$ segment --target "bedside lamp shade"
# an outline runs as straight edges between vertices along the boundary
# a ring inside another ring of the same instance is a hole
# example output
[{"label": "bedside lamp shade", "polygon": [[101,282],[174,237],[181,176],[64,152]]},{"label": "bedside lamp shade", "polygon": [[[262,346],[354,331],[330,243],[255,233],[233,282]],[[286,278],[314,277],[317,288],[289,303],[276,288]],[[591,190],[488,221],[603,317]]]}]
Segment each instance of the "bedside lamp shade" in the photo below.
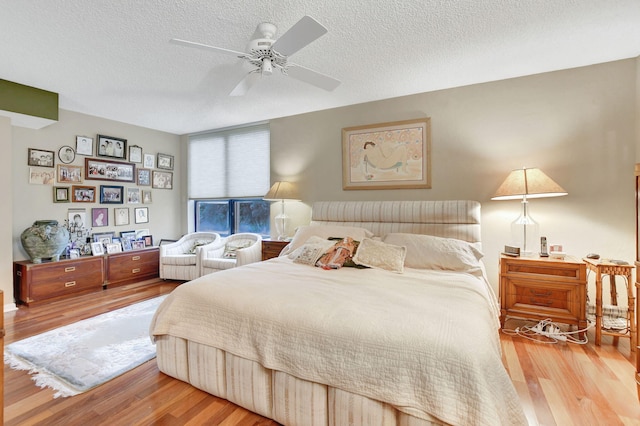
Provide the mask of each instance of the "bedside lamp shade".
[{"label": "bedside lamp shade", "polygon": [[268,192],[263,198],[266,201],[281,201],[281,213],[275,217],[276,232],[278,233],[278,240],[285,240],[287,237],[287,225],[289,221],[289,217],[285,214],[284,207],[284,201],[287,200],[297,201],[299,198],[295,185],[290,182],[279,181],[274,183]]},{"label": "bedside lamp shade", "polygon": [[536,247],[539,242],[539,225],[530,215],[528,211],[528,198],[535,198],[554,197],[567,195],[567,192],[559,185],[538,168],[523,168],[515,170],[510,173],[491,199],[494,200],[510,200],[521,199],[523,209],[521,215],[511,224],[512,237],[515,243],[522,248],[523,254],[532,254],[532,247]]}]

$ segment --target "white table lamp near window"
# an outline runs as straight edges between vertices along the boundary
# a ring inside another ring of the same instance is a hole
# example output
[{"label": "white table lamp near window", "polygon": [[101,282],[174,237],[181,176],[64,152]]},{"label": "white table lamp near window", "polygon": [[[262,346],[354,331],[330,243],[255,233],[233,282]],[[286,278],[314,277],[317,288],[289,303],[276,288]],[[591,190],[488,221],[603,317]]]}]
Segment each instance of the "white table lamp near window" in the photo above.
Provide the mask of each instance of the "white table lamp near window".
[{"label": "white table lamp near window", "polygon": [[539,225],[530,215],[528,209],[528,198],[535,198],[554,197],[567,195],[567,192],[559,185],[538,168],[523,168],[521,169],[513,170],[499,188],[491,199],[494,200],[508,200],[521,199],[522,207],[522,213],[511,225],[512,238],[516,246],[521,248],[522,254],[529,255],[536,252],[539,246]]},{"label": "white table lamp near window", "polygon": [[299,201],[297,190],[294,184],[290,182],[279,181],[274,183],[267,194],[263,198],[264,200],[271,201],[281,201],[281,211],[275,218],[276,231],[278,235],[277,239],[281,241],[285,240],[287,238],[288,232],[287,228],[290,218],[285,214],[284,205],[285,200],[295,201]]}]

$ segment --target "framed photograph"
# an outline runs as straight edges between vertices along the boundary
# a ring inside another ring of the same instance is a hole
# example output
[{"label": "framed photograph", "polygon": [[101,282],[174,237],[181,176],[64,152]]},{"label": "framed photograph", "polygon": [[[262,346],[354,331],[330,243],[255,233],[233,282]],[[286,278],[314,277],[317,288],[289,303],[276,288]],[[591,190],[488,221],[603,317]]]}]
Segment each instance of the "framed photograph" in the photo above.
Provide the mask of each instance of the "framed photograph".
[{"label": "framed photograph", "polygon": [[88,137],[84,136],[76,136],[76,148],[75,152],[80,155],[91,156],[93,155],[93,138]]},{"label": "framed photograph", "polygon": [[430,117],[419,119],[352,127],[342,129],[343,190],[389,189],[431,188],[430,147],[431,143],[430,130]]},{"label": "framed photograph", "polygon": [[143,241],[144,241],[146,247],[154,246],[153,245],[153,238],[151,235],[147,235],[143,237]]},{"label": "framed photograph", "polygon": [[140,168],[138,169],[137,170],[137,185],[142,186],[151,186],[151,170],[147,169]]},{"label": "framed photograph", "polygon": [[95,192],[97,187],[91,186],[86,186],[74,185],[70,188],[72,188],[72,202],[85,202],[92,203],[96,201]]},{"label": "framed photograph", "polygon": [[120,238],[123,240],[128,239],[135,240],[136,238],[136,231],[121,231],[120,234]]},{"label": "framed photograph", "polygon": [[94,242],[101,243],[105,248],[107,243],[108,244],[112,243],[112,242],[114,235],[115,237],[114,232],[106,232],[102,233],[95,233],[92,235],[93,239]]},{"label": "framed photograph", "polygon": [[122,186],[100,185],[100,204],[123,204],[124,196],[124,187]]},{"label": "framed photograph", "polygon": [[86,226],[86,209],[69,209],[67,214],[68,228],[70,233],[80,233]]},{"label": "framed photograph", "polygon": [[134,209],[135,215],[135,222],[136,224],[141,223],[147,223],[149,222],[148,211],[148,207],[139,207]]},{"label": "framed photograph", "polygon": [[127,188],[127,203],[134,204],[139,204],[141,201],[141,196],[140,189],[138,188]]},{"label": "framed photograph", "polygon": [[109,225],[108,216],[108,208],[92,208],[92,227],[104,227]]},{"label": "framed photograph", "polygon": [[121,242],[123,251],[131,251],[132,249],[132,239],[122,239],[122,241]]},{"label": "framed photograph", "polygon": [[143,167],[148,169],[152,169],[155,168],[155,156],[152,154],[144,154],[143,159]]},{"label": "framed photograph", "polygon": [[135,231],[135,240],[139,240],[143,239],[144,236],[150,235],[150,233],[149,229],[139,229]]},{"label": "framed photograph", "polygon": [[127,140],[125,139],[102,135],[98,135],[97,149],[97,156],[105,157],[109,157],[121,159],[126,159],[127,149]]},{"label": "framed photograph", "polygon": [[135,145],[131,145],[130,147],[129,145],[129,161],[131,162],[138,163],[142,163],[143,159],[142,154],[142,148],[139,146]]},{"label": "framed photograph", "polygon": [[115,224],[116,226],[120,226],[129,225],[129,208],[115,208],[114,210]]},{"label": "framed photograph", "polygon": [[53,151],[43,150],[38,149],[28,148],[28,165],[31,166],[50,167],[54,167],[54,159],[55,155]]},{"label": "framed photograph", "polygon": [[55,180],[56,174],[55,169],[48,168],[42,167],[29,167],[29,184],[49,185],[53,185]]},{"label": "framed photograph", "polygon": [[122,247],[120,243],[113,243],[113,242],[106,245],[106,252],[110,254],[111,253],[117,253],[122,252]]},{"label": "framed photograph", "polygon": [[134,250],[143,249],[145,248],[145,244],[144,240],[134,240],[136,241],[132,241],[132,249]]},{"label": "framed photograph", "polygon": [[63,165],[59,164],[57,168],[57,179],[59,183],[83,183],[82,166],[67,165]]},{"label": "framed photograph", "polygon": [[152,202],[152,191],[148,190],[143,190],[142,193],[142,203],[145,204],[151,204]]},{"label": "framed photograph", "polygon": [[173,172],[166,172],[153,170],[152,175],[152,188],[161,189],[173,189]]},{"label": "framed photograph", "polygon": [[65,203],[70,202],[69,189],[69,187],[62,187],[54,186],[53,189],[53,199],[54,203]]},{"label": "framed photograph", "polygon": [[85,161],[85,179],[129,182],[134,183],[135,181],[135,165],[130,163],[86,158]]},{"label": "framed photograph", "polygon": [[69,146],[62,146],[58,151],[58,157],[60,161],[64,164],[68,164],[73,162],[75,159],[75,152],[73,148]]},{"label": "framed photograph", "polygon": [[103,242],[93,242],[92,244],[91,242],[91,247],[92,255],[95,256],[103,255],[104,253],[104,247],[102,243]]},{"label": "framed photograph", "polygon": [[162,169],[173,170],[174,168],[174,156],[166,154],[158,153],[157,156],[157,168]]},{"label": "framed photograph", "polygon": [[78,249],[70,249],[69,254],[69,258],[72,259],[76,259],[80,257],[80,250]]}]

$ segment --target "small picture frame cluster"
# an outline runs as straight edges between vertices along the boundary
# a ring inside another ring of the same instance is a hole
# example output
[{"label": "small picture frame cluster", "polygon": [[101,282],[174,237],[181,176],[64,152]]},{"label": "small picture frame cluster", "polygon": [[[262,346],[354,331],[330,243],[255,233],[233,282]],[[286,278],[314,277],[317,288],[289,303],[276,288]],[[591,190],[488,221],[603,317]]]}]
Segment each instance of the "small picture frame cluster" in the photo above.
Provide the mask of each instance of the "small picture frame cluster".
[{"label": "small picture frame cluster", "polygon": [[120,236],[116,237],[115,232],[94,233],[92,239],[91,248],[93,256],[131,251],[138,250],[153,246],[153,238],[149,233],[149,229],[142,229],[134,231],[124,231],[120,232]]}]

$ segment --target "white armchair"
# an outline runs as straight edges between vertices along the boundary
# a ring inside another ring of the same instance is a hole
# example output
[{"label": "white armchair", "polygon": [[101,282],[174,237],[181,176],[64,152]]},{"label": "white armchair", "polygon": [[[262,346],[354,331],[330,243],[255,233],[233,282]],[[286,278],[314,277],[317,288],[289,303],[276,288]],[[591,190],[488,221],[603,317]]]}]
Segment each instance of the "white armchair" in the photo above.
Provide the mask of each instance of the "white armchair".
[{"label": "white armchair", "polygon": [[161,279],[168,279],[188,281],[199,277],[201,271],[200,258],[201,260],[200,252],[205,248],[219,245],[221,241],[220,235],[216,233],[206,232],[195,232],[184,235],[176,242],[160,245],[160,257],[159,274]]},{"label": "white armchair", "polygon": [[200,251],[201,261],[201,275],[204,275],[223,270],[237,267],[262,260],[262,239],[260,235],[251,233],[238,233],[222,239],[219,244],[206,246]]}]

